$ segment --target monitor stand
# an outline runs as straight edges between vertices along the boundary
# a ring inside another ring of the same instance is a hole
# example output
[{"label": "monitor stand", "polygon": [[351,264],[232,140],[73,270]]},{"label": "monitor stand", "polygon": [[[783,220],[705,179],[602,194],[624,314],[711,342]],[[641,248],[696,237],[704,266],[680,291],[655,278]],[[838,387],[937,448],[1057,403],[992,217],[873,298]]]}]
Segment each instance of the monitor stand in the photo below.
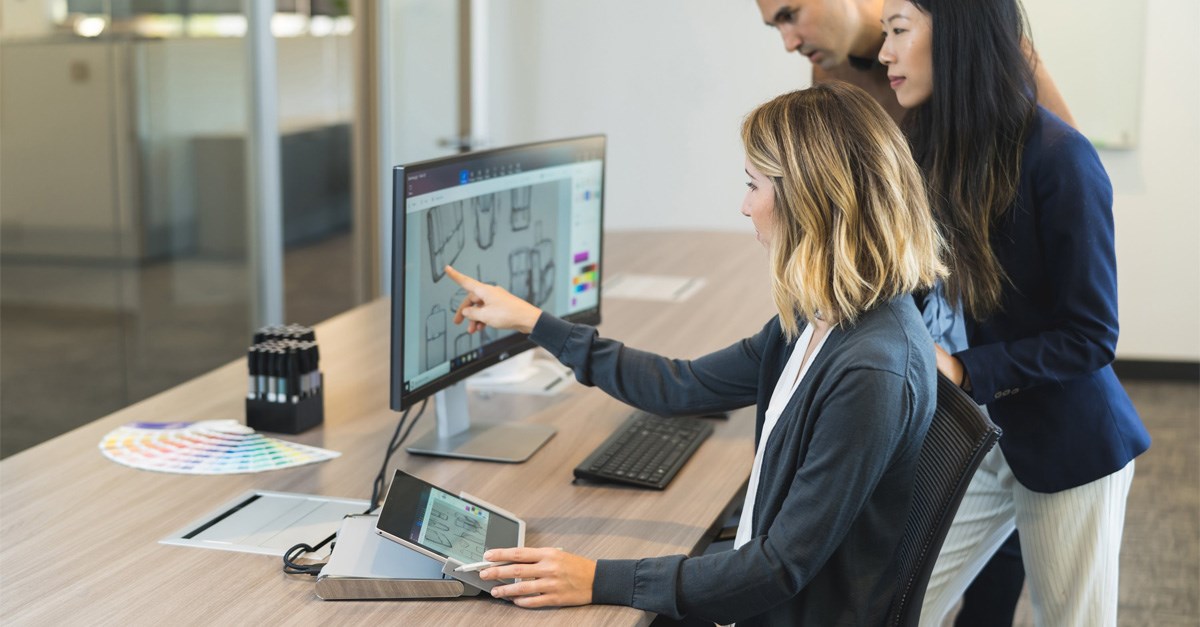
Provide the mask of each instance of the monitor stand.
[{"label": "monitor stand", "polygon": [[416,441],[405,449],[410,453],[477,460],[516,463],[525,461],[555,434],[555,429],[548,425],[530,424],[487,423],[472,425],[469,414],[467,386],[465,380],[435,394],[435,405],[437,417],[437,429]]}]

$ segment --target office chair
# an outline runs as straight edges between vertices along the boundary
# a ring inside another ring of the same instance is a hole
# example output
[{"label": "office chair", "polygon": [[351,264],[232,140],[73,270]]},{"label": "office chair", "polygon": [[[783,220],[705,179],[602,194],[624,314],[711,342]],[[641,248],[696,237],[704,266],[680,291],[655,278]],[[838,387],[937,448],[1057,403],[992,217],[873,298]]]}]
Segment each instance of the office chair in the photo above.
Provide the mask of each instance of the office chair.
[{"label": "office chair", "polygon": [[917,626],[927,584],[942,545],[973,474],[1000,437],[1001,431],[960,388],[939,374],[937,378],[937,406],[919,456],[912,503],[896,558],[899,564],[898,587],[889,609],[887,626]]}]

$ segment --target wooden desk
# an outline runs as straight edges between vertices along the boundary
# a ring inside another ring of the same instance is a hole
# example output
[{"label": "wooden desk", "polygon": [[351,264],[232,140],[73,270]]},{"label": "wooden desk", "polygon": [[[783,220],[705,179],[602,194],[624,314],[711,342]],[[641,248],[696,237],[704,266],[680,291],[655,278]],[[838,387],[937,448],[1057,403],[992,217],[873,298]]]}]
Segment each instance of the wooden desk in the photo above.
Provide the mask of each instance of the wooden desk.
[{"label": "wooden desk", "polygon": [[[242,359],[0,462],[0,620],[8,624],[343,624],[391,621],[414,625],[467,623],[539,625],[647,624],[652,616],[630,608],[606,606],[530,611],[488,598],[441,601],[320,601],[311,577],[282,575],[277,557],[159,545],[157,541],[247,490],[261,489],[366,499],[398,415],[388,410],[388,300],[378,300],[317,325],[327,385],[324,426],[294,439],[343,452],[342,456],[327,463],[261,474],[225,476],[184,476],[134,470],[106,460],[96,446],[107,432],[130,421],[185,421],[242,417],[246,366]],[[529,462],[514,465],[427,458],[397,453],[392,463],[454,491],[465,490],[516,512],[529,522],[528,545],[557,546],[594,558],[631,558],[695,552],[707,544],[707,533],[747,479],[752,461],[753,411],[747,408],[721,423],[665,492],[572,484],[571,470],[630,414],[628,408],[594,389],[576,384],[526,421],[553,424],[559,431]],[[602,333],[673,357],[695,357],[756,332],[773,313],[768,291],[766,254],[749,235],[721,233],[625,233],[606,236],[606,273],[643,272],[707,277],[708,285],[682,305],[611,299],[604,302]],[[431,408],[413,435],[433,427]]]}]

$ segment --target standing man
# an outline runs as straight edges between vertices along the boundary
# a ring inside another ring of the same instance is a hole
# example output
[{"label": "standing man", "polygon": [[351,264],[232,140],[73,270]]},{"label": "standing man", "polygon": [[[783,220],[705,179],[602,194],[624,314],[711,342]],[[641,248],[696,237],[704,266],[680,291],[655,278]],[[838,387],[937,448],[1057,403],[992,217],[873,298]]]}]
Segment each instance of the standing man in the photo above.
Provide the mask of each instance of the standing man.
[{"label": "standing man", "polygon": [[[886,67],[879,63],[877,57],[883,42],[882,24],[883,0],[756,0],[764,22],[779,32],[787,52],[796,52],[808,58],[813,64],[813,82],[840,80],[862,88],[872,95],[898,123],[903,118],[903,111],[889,85]],[[1036,81],[1039,103],[1071,125],[1075,123],[1061,95],[1031,47],[1027,46]]]}]

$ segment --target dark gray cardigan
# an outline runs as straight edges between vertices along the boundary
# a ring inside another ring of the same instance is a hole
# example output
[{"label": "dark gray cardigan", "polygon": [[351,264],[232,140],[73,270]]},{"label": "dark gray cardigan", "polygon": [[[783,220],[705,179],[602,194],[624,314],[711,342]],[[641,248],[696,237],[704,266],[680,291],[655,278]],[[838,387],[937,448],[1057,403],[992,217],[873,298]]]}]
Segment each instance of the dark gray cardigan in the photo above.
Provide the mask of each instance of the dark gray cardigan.
[{"label": "dark gray cardigan", "polygon": [[[904,296],[866,313],[852,326],[834,329],[779,419],[766,447],[754,515],[752,539],[741,549],[697,557],[679,555],[635,560],[599,560],[593,590],[594,603],[627,605],[676,618],[691,616],[722,623],[793,625],[875,625],[883,622],[896,582],[892,562],[908,512],[918,451],[934,410],[936,378],[932,341],[910,296]],[[697,360],[674,360],[625,347],[619,342],[599,338],[595,329],[542,314],[530,337],[573,369],[580,383],[597,386],[625,403],[659,414],[687,414],[731,409],[757,403],[756,443],[761,437],[766,406],[795,343],[786,343],[777,317],[757,334]]]}]

